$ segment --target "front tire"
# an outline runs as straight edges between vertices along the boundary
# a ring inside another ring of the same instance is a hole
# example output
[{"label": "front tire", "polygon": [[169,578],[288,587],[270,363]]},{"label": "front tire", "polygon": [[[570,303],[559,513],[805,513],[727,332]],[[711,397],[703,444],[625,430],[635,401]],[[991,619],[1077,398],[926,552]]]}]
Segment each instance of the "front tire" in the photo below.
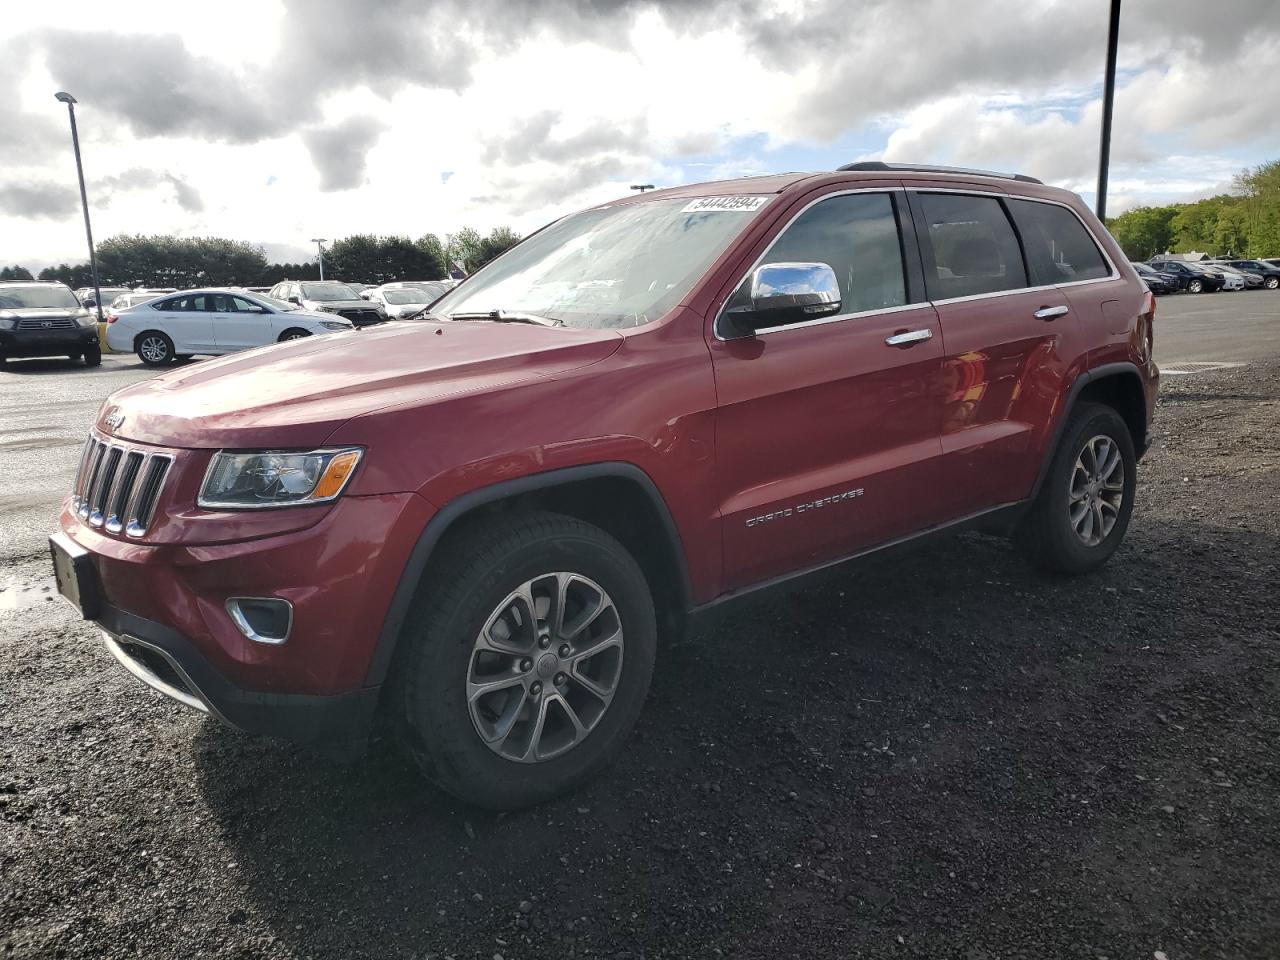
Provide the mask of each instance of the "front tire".
[{"label": "front tire", "polygon": [[140,360],[147,366],[157,367],[169,365],[175,359],[175,350],[172,340],[166,335],[158,331],[148,331],[139,335],[135,342],[135,351]]},{"label": "front tire", "polygon": [[278,339],[278,342],[284,342],[304,338],[311,335],[309,331],[298,328],[291,328],[284,331]]},{"label": "front tire", "polygon": [[1204,285],[1202,281],[1197,279],[1189,281],[1188,287],[1188,291],[1192,293],[1200,293],[1204,291]]},{"label": "front tire", "polygon": [[1048,571],[1079,575],[1096,569],[1108,560],[1123,540],[1132,512],[1136,483],[1136,455],[1127,424],[1114,409],[1105,405],[1085,402],[1072,413],[1037,498],[1015,532],[1015,545],[1033,564]]},{"label": "front tire", "polygon": [[1280,278],[1274,277],[1267,277],[1264,281],[1264,287],[1269,290],[1275,290],[1280,287]]},{"label": "front tire", "polygon": [[101,346],[95,345],[84,348],[83,359],[85,367],[96,367],[101,365],[102,359]]},{"label": "front tire", "polygon": [[657,633],[653,602],[646,579],[633,557],[605,530],[554,512],[503,514],[462,534],[434,565],[435,578],[411,616],[397,678],[405,744],[428,777],[457,798],[491,809],[513,809],[539,803],[573,789],[597,773],[617,754],[641,711],[653,670]]}]

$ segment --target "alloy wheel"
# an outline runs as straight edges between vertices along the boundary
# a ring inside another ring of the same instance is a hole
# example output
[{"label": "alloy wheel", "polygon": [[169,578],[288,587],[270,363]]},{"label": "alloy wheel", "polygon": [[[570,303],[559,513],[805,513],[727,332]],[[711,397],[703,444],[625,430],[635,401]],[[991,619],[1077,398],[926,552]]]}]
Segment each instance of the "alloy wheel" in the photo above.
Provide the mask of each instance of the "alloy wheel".
[{"label": "alloy wheel", "polygon": [[598,725],[610,706],[620,681],[624,647],[622,624],[614,602],[600,585],[577,573],[554,572],[529,580],[508,595],[491,614],[475,640],[467,668],[466,700],[475,731],[490,750],[509,760],[533,764],[560,756],[581,743]]},{"label": "alloy wheel", "polygon": [[143,339],[139,346],[139,351],[145,360],[152,363],[160,363],[168,358],[168,348],[166,343],[158,337],[152,336]]},{"label": "alloy wheel", "polygon": [[1203,285],[1201,281],[1197,280],[1190,281],[1189,288],[1190,292],[1195,293],[1200,293],[1203,289]]},{"label": "alloy wheel", "polygon": [[1069,501],[1070,520],[1077,537],[1087,546],[1097,546],[1111,533],[1120,514],[1125,492],[1125,470],[1120,448],[1112,438],[1106,435],[1096,435],[1086,443],[1076,460],[1072,476]]},{"label": "alloy wheel", "polygon": [[1280,287],[1280,278],[1274,277],[1268,277],[1265,281],[1266,288],[1274,290]]}]

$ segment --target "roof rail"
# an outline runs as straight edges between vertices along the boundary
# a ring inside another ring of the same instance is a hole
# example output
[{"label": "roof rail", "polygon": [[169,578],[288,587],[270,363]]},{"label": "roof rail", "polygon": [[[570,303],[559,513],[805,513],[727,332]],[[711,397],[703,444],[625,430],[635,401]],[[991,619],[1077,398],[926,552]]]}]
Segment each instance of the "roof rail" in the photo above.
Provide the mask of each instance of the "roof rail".
[{"label": "roof rail", "polygon": [[883,161],[861,161],[837,167],[838,171],[912,172],[957,174],[1007,179],[1038,184],[1043,184],[1041,180],[1022,174],[1013,174],[967,168],[944,166],[896,163],[887,163]]}]

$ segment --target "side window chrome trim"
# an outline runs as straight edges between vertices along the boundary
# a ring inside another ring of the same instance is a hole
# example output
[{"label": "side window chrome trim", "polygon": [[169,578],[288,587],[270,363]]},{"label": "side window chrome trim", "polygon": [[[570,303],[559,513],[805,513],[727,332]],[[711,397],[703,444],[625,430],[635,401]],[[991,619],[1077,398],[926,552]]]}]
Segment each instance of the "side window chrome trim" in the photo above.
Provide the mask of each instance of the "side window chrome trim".
[{"label": "side window chrome trim", "polygon": [[[881,186],[877,187],[855,188],[824,194],[807,203],[793,215],[731,288],[731,292],[719,309],[713,322],[713,332],[715,339],[725,342],[735,338],[728,338],[721,335],[720,328],[725,306],[732,297],[732,291],[736,291],[754,270],[761,265],[772,249],[792,225],[812,207],[826,200],[841,196],[861,194],[882,194],[905,193],[906,188],[901,186]],[[761,329],[756,331],[757,336],[797,329],[804,329],[814,326],[926,305],[928,301],[919,301],[909,304],[869,311],[825,317],[799,323]],[[904,262],[904,282],[906,278],[906,266]]]},{"label": "side window chrome trim", "polygon": [[926,301],[918,301],[912,303],[846,314],[841,314],[793,324],[788,324],[759,329],[755,332],[757,336],[765,334],[780,333],[848,320],[852,320],[872,316],[876,316],[930,307],[930,303]]},{"label": "side window chrome trim", "polygon": [[[1123,278],[1108,252],[1097,241],[1093,232],[1080,216],[1069,204],[1055,200],[1008,193],[967,188],[893,186],[849,189],[826,194],[811,201],[794,214],[731,289],[737,290],[754,269],[761,264],[775,244],[800,216],[816,204],[831,198],[845,195],[868,193],[905,193],[909,190],[918,193],[949,193],[1022,200],[1052,205],[1064,208],[1074,216],[1090,238],[1111,271],[1108,276],[1048,285],[1028,286],[961,297],[935,300],[922,300],[898,306],[820,318],[811,321],[759,329],[755,336],[768,335],[844,321],[920,308],[995,298],[1024,293],[1056,290],[1063,288],[1110,282]],[[722,336],[719,329],[724,309],[723,304],[712,325],[715,339],[726,342],[730,339]]]}]

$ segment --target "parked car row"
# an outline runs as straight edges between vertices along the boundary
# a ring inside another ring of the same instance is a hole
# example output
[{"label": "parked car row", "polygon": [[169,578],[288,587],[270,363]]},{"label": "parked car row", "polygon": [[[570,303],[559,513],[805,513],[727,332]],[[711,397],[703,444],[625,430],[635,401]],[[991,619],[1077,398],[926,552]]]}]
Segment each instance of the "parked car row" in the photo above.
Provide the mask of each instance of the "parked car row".
[{"label": "parked car row", "polygon": [[1186,261],[1164,257],[1154,257],[1146,263],[1132,263],[1135,269],[1151,291],[1157,295],[1184,291],[1194,293],[1256,289],[1280,289],[1280,260],[1225,259],[1204,261]]},{"label": "parked car row", "polygon": [[135,353],[147,366],[162,366],[197,355],[219,355],[301,337],[350,331],[390,320],[404,320],[420,313],[447,292],[457,281],[405,281],[374,286],[333,281],[285,281],[268,288],[213,287],[199,289],[100,287],[105,323],[97,324],[97,302],[93,287],[73,291],[65,284],[52,281],[6,281],[0,288],[0,365],[12,358],[66,356],[92,366],[101,363],[102,341],[114,352]]}]

